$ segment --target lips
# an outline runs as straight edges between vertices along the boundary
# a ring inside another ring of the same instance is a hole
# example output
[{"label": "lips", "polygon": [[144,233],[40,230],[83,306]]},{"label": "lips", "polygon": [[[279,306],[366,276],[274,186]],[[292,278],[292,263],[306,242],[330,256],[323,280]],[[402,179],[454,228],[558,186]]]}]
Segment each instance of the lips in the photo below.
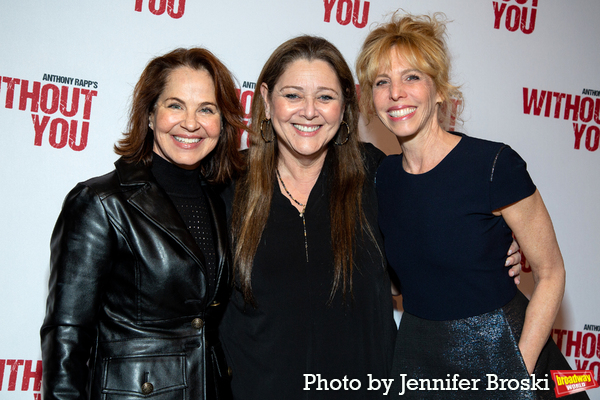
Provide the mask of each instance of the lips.
[{"label": "lips", "polygon": [[173,138],[177,141],[181,143],[188,144],[192,144],[200,142],[203,139],[201,138],[188,138],[177,136],[173,136]]},{"label": "lips", "polygon": [[322,126],[320,125],[314,125],[308,126],[296,124],[293,124],[294,127],[298,130],[302,132],[308,133],[312,133],[319,129]]},{"label": "lips", "polygon": [[388,110],[388,114],[393,118],[401,118],[406,116],[416,111],[417,107],[406,107],[404,108],[398,109]]}]

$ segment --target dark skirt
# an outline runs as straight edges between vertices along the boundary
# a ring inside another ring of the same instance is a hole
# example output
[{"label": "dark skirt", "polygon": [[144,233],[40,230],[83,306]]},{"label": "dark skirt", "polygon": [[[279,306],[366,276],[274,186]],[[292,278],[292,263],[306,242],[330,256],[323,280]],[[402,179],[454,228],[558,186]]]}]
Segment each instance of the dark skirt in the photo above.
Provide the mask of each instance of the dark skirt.
[{"label": "dark skirt", "polygon": [[[392,371],[393,385],[389,395],[393,398],[417,399],[555,399],[554,384],[549,370],[568,370],[572,369],[552,339],[548,340],[539,357],[534,372],[535,377],[529,376],[518,346],[528,299],[519,291],[516,296],[504,307],[482,315],[452,321],[435,321],[423,319],[404,312],[399,328]],[[584,391],[567,397],[569,399],[590,399]]]}]

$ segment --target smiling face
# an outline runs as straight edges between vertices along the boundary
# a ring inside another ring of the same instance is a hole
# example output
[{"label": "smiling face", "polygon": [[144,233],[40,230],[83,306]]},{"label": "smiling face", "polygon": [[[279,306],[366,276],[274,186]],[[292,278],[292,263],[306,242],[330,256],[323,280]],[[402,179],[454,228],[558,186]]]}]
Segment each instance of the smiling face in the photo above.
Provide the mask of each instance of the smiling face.
[{"label": "smiling face", "polygon": [[408,137],[423,132],[428,133],[439,126],[437,117],[438,103],[442,101],[431,78],[426,74],[411,66],[401,54],[393,48],[390,52],[390,68],[386,70],[380,70],[374,81],[373,90],[373,101],[375,110],[379,118],[385,126],[399,138]]},{"label": "smiling face", "polygon": [[221,115],[217,105],[214,82],[207,70],[197,70],[187,67],[178,67],[171,72],[164,89],[157,101],[149,119],[150,128],[154,130],[154,152],[166,160],[184,169],[194,169],[198,167],[203,159],[216,147],[221,129]]},{"label": "smiling face", "polygon": [[317,159],[326,155],[327,145],[335,136],[340,126],[343,116],[344,103],[341,86],[335,71],[327,62],[320,60],[313,60],[299,59],[289,64],[270,92],[268,87],[263,83],[261,90],[262,97],[266,100],[266,117],[271,119],[273,128],[278,138],[280,154],[284,157],[292,156],[297,159]]}]

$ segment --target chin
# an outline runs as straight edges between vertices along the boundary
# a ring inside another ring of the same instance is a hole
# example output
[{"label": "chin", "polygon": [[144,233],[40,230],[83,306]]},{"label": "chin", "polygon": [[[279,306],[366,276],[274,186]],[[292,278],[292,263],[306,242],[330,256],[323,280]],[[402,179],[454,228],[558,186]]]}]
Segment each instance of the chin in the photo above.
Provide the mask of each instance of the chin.
[{"label": "chin", "polygon": [[193,169],[200,165],[202,158],[198,159],[193,159],[195,160],[186,159],[176,159],[174,160],[176,164],[177,165],[182,168],[187,169]]},{"label": "chin", "polygon": [[316,149],[313,148],[309,149],[303,149],[296,151],[299,154],[306,157],[317,156],[323,153],[327,149],[325,145],[324,147],[320,147]]}]

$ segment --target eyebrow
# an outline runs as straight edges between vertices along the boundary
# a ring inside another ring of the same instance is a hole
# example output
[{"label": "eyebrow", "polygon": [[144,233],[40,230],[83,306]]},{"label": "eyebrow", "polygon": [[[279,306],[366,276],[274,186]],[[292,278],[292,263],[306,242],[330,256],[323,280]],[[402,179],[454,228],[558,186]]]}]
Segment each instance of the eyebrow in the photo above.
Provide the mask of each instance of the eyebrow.
[{"label": "eyebrow", "polygon": [[[410,68],[408,69],[402,70],[401,73],[404,74],[408,73],[417,72],[421,74],[423,74],[424,73],[420,70],[416,68]],[[376,75],[376,78],[384,76],[389,77],[390,75],[386,72],[382,73],[380,73]]]},{"label": "eyebrow", "polygon": [[[284,86],[279,89],[279,91],[281,91],[285,89],[295,89],[300,91],[304,91],[304,88],[299,86],[287,85],[289,86]],[[332,88],[323,86],[319,86],[318,88],[317,86],[317,91],[319,91],[326,90],[331,91],[337,94],[339,92],[338,91]]]},{"label": "eyebrow", "polygon": [[[170,100],[174,100],[184,104],[186,103],[178,97],[169,97],[163,100],[163,102],[165,102]],[[212,102],[208,101],[204,102],[203,102],[199,105],[203,106],[210,105],[214,106],[218,108],[218,105]]]}]

